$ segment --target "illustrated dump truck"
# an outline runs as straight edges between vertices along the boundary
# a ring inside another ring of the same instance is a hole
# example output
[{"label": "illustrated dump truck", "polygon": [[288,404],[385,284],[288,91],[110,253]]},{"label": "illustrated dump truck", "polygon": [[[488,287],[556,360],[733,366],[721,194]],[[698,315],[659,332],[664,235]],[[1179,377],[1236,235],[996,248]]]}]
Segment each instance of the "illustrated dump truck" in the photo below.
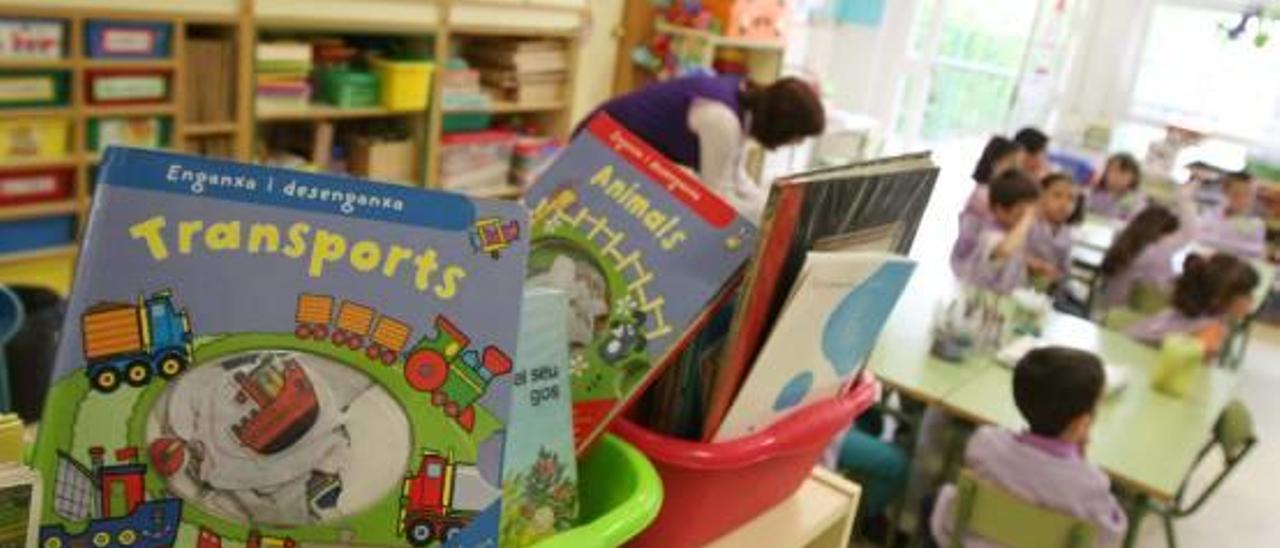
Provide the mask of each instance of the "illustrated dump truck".
[{"label": "illustrated dump truck", "polygon": [[236,403],[245,404],[251,400],[254,405],[231,429],[233,435],[243,444],[259,454],[268,455],[277,453],[291,446],[313,426],[318,416],[319,407],[314,389],[304,370],[293,358],[284,361],[283,366],[272,361],[256,366],[251,373],[237,372],[233,377],[239,388],[236,398]]},{"label": "illustrated dump truck", "polygon": [[443,456],[433,451],[425,451],[422,456],[416,474],[404,478],[401,502],[400,532],[412,546],[426,546],[436,541],[443,542],[450,539],[467,526],[474,513],[455,510],[452,505],[458,464],[450,457]]},{"label": "illustrated dump truck", "polygon": [[494,345],[486,346],[482,353],[470,347],[471,339],[444,315],[436,316],[436,333],[434,337],[422,337],[410,351],[404,365],[404,373],[407,383],[416,390],[431,394],[432,404],[440,408],[468,432],[472,430],[475,420],[474,403],[484,395],[493,379],[511,372],[513,364],[509,356]]},{"label": "illustrated dump truck", "polygon": [[182,501],[177,498],[146,500],[145,479],[147,468],[138,462],[138,451],[131,446],[115,451],[116,465],[104,465],[104,448],[95,446],[89,449],[92,466],[88,468],[65,453],[60,453],[56,472],[54,512],[67,521],[90,521],[79,534],[72,534],[62,525],[43,526],[40,530],[40,544],[41,548],[104,547],[142,547],[173,546],[176,541],[180,525]]},{"label": "illustrated dump truck", "polygon": [[146,386],[156,374],[166,380],[175,378],[190,366],[192,353],[192,334],[189,316],[175,307],[169,291],[154,294],[145,300],[140,298],[137,304],[117,303],[104,303],[91,307],[82,317],[83,350],[87,362],[86,371],[90,384],[95,390],[106,393],[114,391],[123,381],[134,387]]}]

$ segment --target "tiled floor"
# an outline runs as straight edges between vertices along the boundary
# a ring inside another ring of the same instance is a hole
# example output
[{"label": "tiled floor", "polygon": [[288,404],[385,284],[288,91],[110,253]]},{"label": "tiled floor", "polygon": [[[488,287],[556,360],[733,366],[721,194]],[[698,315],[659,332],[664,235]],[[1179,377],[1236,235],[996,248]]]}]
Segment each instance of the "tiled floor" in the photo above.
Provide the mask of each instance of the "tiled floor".
[{"label": "tiled floor", "polygon": [[[1239,396],[1252,411],[1260,440],[1260,444],[1197,514],[1176,523],[1176,528],[1180,546],[1280,546],[1280,439],[1280,328],[1258,324],[1255,328],[1241,371],[1242,378]],[[923,224],[913,247],[912,256],[924,264],[946,269],[946,261],[956,230],[956,216],[973,185],[968,174],[982,142],[964,142],[938,148],[934,159],[943,169]],[[1143,522],[1138,546],[1164,547],[1164,535],[1159,520],[1152,517]],[[1208,478],[1217,472],[1219,463],[1210,457],[1196,479]],[[922,268],[916,272],[931,272],[931,268]]]}]

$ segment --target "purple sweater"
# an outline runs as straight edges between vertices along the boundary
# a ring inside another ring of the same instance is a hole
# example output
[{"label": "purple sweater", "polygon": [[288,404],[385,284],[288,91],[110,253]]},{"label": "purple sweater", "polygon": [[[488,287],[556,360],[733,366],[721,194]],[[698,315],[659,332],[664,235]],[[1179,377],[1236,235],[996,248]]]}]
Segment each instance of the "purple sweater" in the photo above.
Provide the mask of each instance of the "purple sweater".
[{"label": "purple sweater", "polygon": [[608,101],[597,110],[605,112],[671,160],[695,170],[700,169],[700,147],[698,136],[688,127],[689,111],[694,99],[705,99],[723,103],[742,119],[743,110],[739,100],[739,94],[742,78],[737,76],[689,76],[651,85]]},{"label": "purple sweater", "polygon": [[[1115,546],[1127,530],[1127,516],[1110,492],[1110,479],[1095,465],[1084,459],[1077,447],[1058,440],[1029,434],[1017,434],[998,428],[987,426],[978,429],[967,444],[964,464],[979,477],[996,485],[1025,501],[1047,508],[1063,512],[1094,523],[1097,528],[1097,546]],[[944,546],[949,543],[956,500],[955,486],[947,485],[940,491],[930,523],[934,538]],[[967,547],[991,546],[980,538],[970,537],[963,543]]]},{"label": "purple sweater", "polygon": [[1056,226],[1041,217],[1032,227],[1028,235],[1027,248],[1029,255],[1043,261],[1053,264],[1064,277],[1070,274],[1071,260],[1071,251],[1073,243],[1071,227],[1064,224]]},{"label": "purple sweater", "polygon": [[1088,212],[1094,214],[1126,222],[1130,220],[1146,207],[1147,199],[1141,191],[1131,190],[1118,196],[1102,187],[1093,187],[1086,201]]},{"label": "purple sweater", "polygon": [[1221,208],[1207,213],[1201,218],[1198,239],[1200,243],[1218,250],[1234,254],[1246,258],[1264,258],[1266,254],[1266,226],[1263,220],[1255,216],[1243,215],[1227,216]]},{"label": "purple sweater", "polygon": [[975,217],[962,218],[962,225],[967,223],[981,226],[975,229],[962,226],[962,232],[956,243],[952,253],[953,266],[959,279],[966,284],[998,294],[1007,294],[1020,287],[1028,285],[1027,250],[1025,246],[1019,253],[1003,258],[996,258],[995,250],[1009,234],[992,219],[980,221]]}]

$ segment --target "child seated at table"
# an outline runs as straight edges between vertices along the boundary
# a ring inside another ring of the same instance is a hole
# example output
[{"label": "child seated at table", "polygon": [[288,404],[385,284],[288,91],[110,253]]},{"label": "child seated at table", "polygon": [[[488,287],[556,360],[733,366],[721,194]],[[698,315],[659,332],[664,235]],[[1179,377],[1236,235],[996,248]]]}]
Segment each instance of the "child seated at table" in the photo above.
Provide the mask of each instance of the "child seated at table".
[{"label": "child seated at table", "polygon": [[958,236],[952,255],[958,261],[957,276],[965,283],[1000,294],[1006,294],[1019,287],[1027,285],[1028,269],[1026,242],[1032,225],[1037,218],[1036,205],[1039,198],[1039,187],[1022,170],[1012,170],[1002,174],[989,184],[989,205],[992,217],[978,226],[972,226]]},{"label": "child seated at table", "polygon": [[1219,253],[1207,258],[1191,253],[1185,260],[1182,273],[1175,285],[1171,307],[1128,328],[1127,334],[1137,340],[1155,346],[1161,345],[1166,336],[1177,333],[1191,335],[1201,340],[1207,357],[1217,355],[1226,339],[1228,322],[1243,320],[1253,309],[1253,294],[1260,280],[1258,271],[1249,263],[1226,253]]},{"label": "child seated at table", "polygon": [[1187,185],[1179,194],[1179,211],[1177,215],[1161,205],[1150,205],[1132,219],[1117,236],[1108,250],[1100,267],[1103,279],[1101,304],[1103,309],[1126,306],[1141,308],[1134,302],[1135,294],[1141,286],[1154,295],[1167,296],[1171,291],[1176,275],[1173,265],[1175,255],[1187,247],[1196,236],[1198,223],[1194,197],[1195,185]]},{"label": "child seated at table", "polygon": [[1041,179],[1041,190],[1037,219],[1031,228],[1027,239],[1028,265],[1033,283],[1036,287],[1047,288],[1057,285],[1070,270],[1072,238],[1070,225],[1080,220],[1082,216],[1077,208],[1077,184],[1069,175],[1062,173],[1053,173]]},{"label": "child seated at table", "polygon": [[1101,176],[1094,184],[1087,201],[1088,213],[1126,222],[1143,209],[1146,204],[1146,197],[1139,187],[1142,175],[1138,161],[1131,154],[1119,153],[1108,158]]},{"label": "child seated at table", "polygon": [[[1013,373],[1013,394],[1016,405],[1029,427],[1027,431],[1016,433],[996,427],[981,426],[969,440],[964,455],[965,466],[978,476],[1029,503],[1075,516],[1095,524],[1097,546],[1114,546],[1127,528],[1127,516],[1111,493],[1109,478],[1100,468],[1086,460],[1084,453],[1097,404],[1105,386],[1104,368],[1097,356],[1081,350],[1052,346],[1029,351],[1017,364]],[[931,531],[937,542],[945,546],[949,544],[957,495],[954,486],[948,485],[940,489],[931,517]],[[982,544],[980,539],[966,539],[965,546]]]},{"label": "child seated at table", "polygon": [[[972,174],[975,186],[968,198],[959,216],[959,233],[962,237],[967,234],[976,235],[984,224],[991,219],[988,184],[1001,174],[1017,168],[1022,162],[1022,147],[1016,142],[1002,136],[994,136],[986,144]],[[960,257],[968,255],[977,239],[971,238],[963,241],[959,241],[951,256],[952,271],[959,274]]]},{"label": "child seated at table", "polygon": [[1224,175],[1221,180],[1221,188],[1225,201],[1224,207],[1207,212],[1201,222],[1200,231],[1198,238],[1200,242],[1217,250],[1231,253],[1244,257],[1262,259],[1266,254],[1266,226],[1264,221],[1253,213],[1253,203],[1256,190],[1252,176],[1246,172],[1235,172]]},{"label": "child seated at table", "polygon": [[1028,126],[1021,129],[1015,134],[1013,140],[1023,148],[1023,155],[1020,167],[1034,178],[1039,179],[1050,175],[1051,165],[1049,157],[1049,148],[1050,138],[1042,131],[1037,128]]}]

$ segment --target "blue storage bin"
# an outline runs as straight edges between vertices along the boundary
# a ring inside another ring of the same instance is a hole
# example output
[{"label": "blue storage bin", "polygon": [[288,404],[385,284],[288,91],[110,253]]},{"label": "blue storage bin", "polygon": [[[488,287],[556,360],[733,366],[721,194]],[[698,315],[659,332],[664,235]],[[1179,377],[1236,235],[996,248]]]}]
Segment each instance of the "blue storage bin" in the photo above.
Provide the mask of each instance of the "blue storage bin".
[{"label": "blue storage bin", "polygon": [[91,20],[87,22],[85,46],[89,57],[98,58],[161,58],[170,57],[172,29],[170,23],[158,22],[103,20]]},{"label": "blue storage bin", "polygon": [[36,250],[42,248],[69,244],[74,240],[75,232],[75,218],[71,215],[63,216],[49,217],[0,222],[0,253],[9,253]]}]

